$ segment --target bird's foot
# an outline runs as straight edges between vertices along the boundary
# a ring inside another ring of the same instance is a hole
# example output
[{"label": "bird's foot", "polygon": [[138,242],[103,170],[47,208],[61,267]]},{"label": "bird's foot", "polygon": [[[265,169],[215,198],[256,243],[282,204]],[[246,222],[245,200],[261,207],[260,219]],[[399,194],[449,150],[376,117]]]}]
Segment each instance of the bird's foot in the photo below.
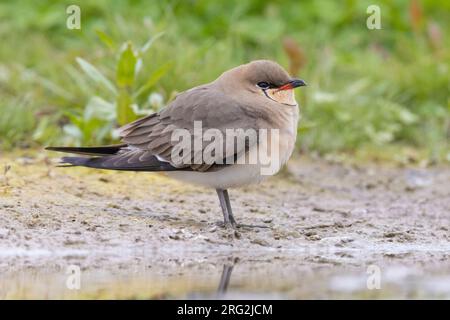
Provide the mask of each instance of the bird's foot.
[{"label": "bird's foot", "polygon": [[222,228],[229,229],[235,229],[233,230],[242,229],[252,229],[259,228],[264,229],[268,229],[272,228],[270,226],[262,225],[241,224],[234,222],[236,221],[230,222],[218,221],[217,220],[216,225]]},{"label": "bird's foot", "polygon": [[238,226],[236,223],[230,222],[218,221],[217,220],[216,225],[219,227],[227,229],[231,229],[235,230]]},{"label": "bird's foot", "polygon": [[248,228],[252,229],[255,228],[260,228],[269,229],[272,227],[264,225],[259,225],[243,224],[237,224],[237,228]]}]

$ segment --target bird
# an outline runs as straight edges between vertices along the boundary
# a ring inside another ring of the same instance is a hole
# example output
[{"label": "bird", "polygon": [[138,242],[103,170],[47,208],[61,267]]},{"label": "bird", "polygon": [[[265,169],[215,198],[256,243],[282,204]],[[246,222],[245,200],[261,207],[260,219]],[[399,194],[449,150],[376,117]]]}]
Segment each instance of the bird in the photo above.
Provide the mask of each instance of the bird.
[{"label": "bird", "polygon": [[[277,173],[292,155],[296,142],[299,117],[299,108],[293,89],[307,85],[304,80],[291,77],[283,67],[271,60],[255,60],[226,71],[212,82],[194,87],[176,95],[173,101],[159,111],[143,117],[123,126],[118,129],[121,144],[92,147],[46,147],[49,150],[82,155],[61,158],[62,166],[78,166],[101,169],[147,172],[166,172],[169,177],[216,190],[223,216],[223,226],[235,229],[246,225],[237,223],[232,210],[228,189],[238,188],[263,181],[268,177]],[[192,153],[180,147],[180,141],[174,140],[174,134],[189,134],[190,147],[200,141]],[[208,162],[200,156],[208,149],[208,141],[215,141],[215,147]],[[204,132],[214,132],[214,138],[206,139]],[[201,125],[203,135],[195,133],[197,124]],[[263,169],[271,161],[271,170],[264,174]],[[252,135],[247,133],[266,131],[266,135]],[[261,161],[263,153],[269,162]],[[227,139],[233,134],[233,139]]]}]

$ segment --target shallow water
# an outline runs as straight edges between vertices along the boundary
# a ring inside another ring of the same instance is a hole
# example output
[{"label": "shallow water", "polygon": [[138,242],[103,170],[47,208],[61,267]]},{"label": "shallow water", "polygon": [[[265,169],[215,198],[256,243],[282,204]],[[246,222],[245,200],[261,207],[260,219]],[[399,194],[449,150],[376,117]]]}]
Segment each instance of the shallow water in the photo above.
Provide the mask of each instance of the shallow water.
[{"label": "shallow water", "polygon": [[[0,297],[4,299],[25,298],[82,298],[100,298],[176,299],[180,298],[199,299],[221,298],[232,299],[275,299],[348,298],[450,298],[450,268],[444,268],[442,262],[450,248],[446,245],[441,247],[398,245],[389,244],[375,247],[330,248],[323,246],[298,250],[271,250],[263,249],[249,253],[237,250],[221,250],[205,253],[184,251],[178,255],[172,250],[159,250],[146,253],[130,249],[91,252],[80,250],[69,250],[57,251],[16,249],[2,252],[1,257],[3,261],[13,259],[15,266],[30,265],[30,260],[34,260],[33,267],[24,268],[19,272],[13,269],[5,270],[0,279]],[[415,263],[401,264],[397,258],[406,255],[434,257],[436,264],[419,265]],[[80,289],[68,286],[67,281],[74,274],[67,271],[74,266],[80,266]],[[82,265],[96,265],[102,261],[110,261],[111,265],[104,268],[87,268]],[[360,257],[362,250],[365,256],[364,263],[355,262],[354,255]],[[114,261],[123,261],[125,256],[130,263],[122,264]],[[444,265],[449,265],[447,260]]]}]

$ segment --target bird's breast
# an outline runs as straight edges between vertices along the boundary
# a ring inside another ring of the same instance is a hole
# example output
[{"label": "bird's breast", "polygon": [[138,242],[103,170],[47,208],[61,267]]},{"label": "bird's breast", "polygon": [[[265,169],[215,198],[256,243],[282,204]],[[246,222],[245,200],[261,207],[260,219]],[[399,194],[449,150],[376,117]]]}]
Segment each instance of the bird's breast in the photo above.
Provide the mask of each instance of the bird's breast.
[{"label": "bird's breast", "polygon": [[292,154],[295,147],[299,117],[299,110],[297,105],[295,106],[286,106],[279,110],[277,114],[273,123],[273,128],[278,129],[279,131],[279,139],[278,143],[280,162],[283,166],[288,160]]}]

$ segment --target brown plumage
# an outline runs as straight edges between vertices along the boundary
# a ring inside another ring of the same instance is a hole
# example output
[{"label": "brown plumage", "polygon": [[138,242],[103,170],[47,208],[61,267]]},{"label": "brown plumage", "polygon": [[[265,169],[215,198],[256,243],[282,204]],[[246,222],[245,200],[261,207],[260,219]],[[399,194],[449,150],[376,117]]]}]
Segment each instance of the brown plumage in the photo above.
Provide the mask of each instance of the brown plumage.
[{"label": "brown plumage", "polygon": [[[265,177],[257,176],[257,166],[247,164],[227,164],[223,161],[211,162],[174,164],[171,157],[177,145],[171,138],[175,131],[182,128],[194,134],[194,121],[201,121],[203,130],[216,129],[226,138],[227,129],[252,129],[256,131],[260,129],[280,129],[280,152],[283,165],[291,155],[295,142],[298,117],[298,108],[292,89],[306,84],[301,80],[291,79],[287,72],[275,62],[264,60],[259,60],[237,67],[225,72],[213,82],[193,88],[181,93],[165,108],[158,112],[137,120],[120,128],[120,134],[123,144],[115,146],[90,148],[47,148],[51,150],[94,155],[94,157],[63,157],[65,163],[103,169],[145,171],[169,171],[173,177],[217,189],[226,224],[234,224],[226,188],[236,187],[261,180]],[[261,143],[257,140],[252,142],[248,141],[242,145],[227,145],[224,141],[224,158],[238,159],[246,156]],[[201,153],[208,144],[203,140]],[[191,161],[196,156],[190,153]]]}]

